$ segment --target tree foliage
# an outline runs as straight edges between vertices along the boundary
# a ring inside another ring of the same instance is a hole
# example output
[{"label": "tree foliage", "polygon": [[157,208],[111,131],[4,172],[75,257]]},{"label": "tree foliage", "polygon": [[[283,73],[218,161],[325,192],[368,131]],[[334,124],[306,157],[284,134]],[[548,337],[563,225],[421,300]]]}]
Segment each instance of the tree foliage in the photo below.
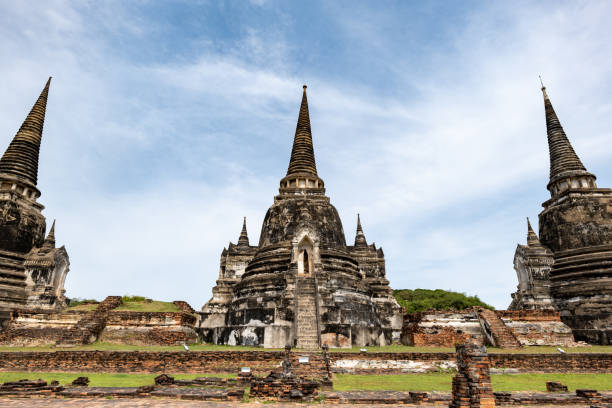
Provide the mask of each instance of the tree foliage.
[{"label": "tree foliage", "polygon": [[407,313],[414,313],[430,309],[445,310],[463,310],[475,306],[479,306],[493,310],[493,307],[483,302],[476,296],[468,296],[464,293],[449,291],[438,289],[434,290],[426,289],[401,289],[393,291],[394,296],[400,305],[406,309]]}]

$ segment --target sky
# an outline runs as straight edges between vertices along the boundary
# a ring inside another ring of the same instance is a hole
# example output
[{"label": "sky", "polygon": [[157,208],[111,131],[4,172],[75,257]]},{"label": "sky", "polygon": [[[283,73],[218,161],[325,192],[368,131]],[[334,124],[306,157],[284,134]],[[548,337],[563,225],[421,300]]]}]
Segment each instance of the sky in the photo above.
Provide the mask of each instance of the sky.
[{"label": "sky", "polygon": [[442,288],[475,295],[498,308],[507,308],[517,284],[512,260],[517,244],[526,241],[526,216],[536,228],[542,201],[546,201],[549,164],[543,105],[538,76],[542,77],[569,139],[588,170],[596,175],[599,187],[611,187],[612,67],[612,1],[429,1],[419,2],[307,1],[69,1],[19,2],[0,0],[0,149],[6,148],[49,77],[53,76],[41,149],[38,186],[48,226],[56,218],[56,241],[68,249],[71,265],[65,285],[68,297],[103,299],[107,295],[140,295],[162,300],[186,300],[197,310],[209,299],[218,274],[222,248],[237,241],[245,215],[251,243],[257,243],[264,214],[273,201],[288,164],[303,86],[307,85],[317,169],[342,220],[347,241],[353,243],[358,212],[367,238],[385,251],[387,275],[393,288]]}]

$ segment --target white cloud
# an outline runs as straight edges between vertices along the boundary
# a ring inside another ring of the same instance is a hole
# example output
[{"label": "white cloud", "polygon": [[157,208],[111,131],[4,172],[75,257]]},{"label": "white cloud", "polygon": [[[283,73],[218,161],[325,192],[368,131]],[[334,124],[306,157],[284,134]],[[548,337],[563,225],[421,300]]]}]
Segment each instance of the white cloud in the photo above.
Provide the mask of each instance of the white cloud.
[{"label": "white cloud", "polygon": [[343,219],[348,243],[354,239],[354,213],[361,211],[367,238],[384,247],[393,287],[441,287],[475,294],[498,307],[506,307],[516,282],[511,259],[517,240],[524,240],[524,215],[535,217],[546,194],[548,160],[542,102],[536,75],[542,74],[568,135],[588,168],[599,172],[601,186],[612,185],[604,160],[612,153],[609,148],[611,61],[608,3],[588,3],[545,6],[514,7],[497,3],[472,14],[464,27],[454,27],[452,41],[430,57],[432,69],[425,73],[413,69],[385,30],[372,29],[390,21],[383,12],[372,14],[370,23],[357,29],[350,12],[329,15],[351,34],[346,41],[357,41],[367,59],[369,49],[377,49],[377,63],[388,67],[403,88],[389,95],[378,90],[379,81],[355,82],[350,71],[338,82],[324,72],[309,71],[290,58],[294,46],[284,35],[287,22],[268,29],[245,27],[243,38],[222,53],[209,46],[192,58],[144,63],[119,54],[109,38],[143,38],[158,28],[112,2],[101,9],[59,1],[34,5],[25,3],[0,5],[0,57],[8,63],[0,67],[0,125],[7,144],[50,73],[54,75],[41,157],[40,184],[45,214],[58,219],[58,242],[66,244],[73,262],[66,285],[69,295],[90,297],[130,293],[172,300],[184,298],[198,308],[209,298],[217,273],[220,252],[229,239],[237,240],[242,215],[248,215],[251,240],[256,241],[261,222],[286,168],[303,78],[307,78],[318,169]]}]

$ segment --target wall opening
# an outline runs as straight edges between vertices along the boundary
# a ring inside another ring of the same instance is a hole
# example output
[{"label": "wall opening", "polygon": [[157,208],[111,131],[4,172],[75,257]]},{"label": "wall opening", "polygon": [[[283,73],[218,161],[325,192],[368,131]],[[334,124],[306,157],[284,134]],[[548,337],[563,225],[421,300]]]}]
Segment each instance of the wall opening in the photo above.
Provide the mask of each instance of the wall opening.
[{"label": "wall opening", "polygon": [[308,237],[304,237],[298,246],[298,275],[312,275],[314,269],[313,266],[313,246],[312,242]]}]

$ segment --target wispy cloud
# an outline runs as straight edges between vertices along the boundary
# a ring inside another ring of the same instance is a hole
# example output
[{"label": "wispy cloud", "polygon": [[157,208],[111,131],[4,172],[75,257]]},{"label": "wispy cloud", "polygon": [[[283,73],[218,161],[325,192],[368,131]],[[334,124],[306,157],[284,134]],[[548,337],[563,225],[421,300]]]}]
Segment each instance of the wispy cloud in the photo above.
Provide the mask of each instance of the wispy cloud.
[{"label": "wispy cloud", "polygon": [[[58,219],[58,241],[66,244],[73,264],[66,284],[70,297],[133,293],[167,299],[184,298],[198,308],[207,300],[217,275],[220,250],[239,234],[241,217],[247,215],[251,241],[256,242],[264,214],[286,169],[303,82],[307,82],[318,169],[343,220],[348,242],[354,239],[355,212],[360,211],[368,239],[384,247],[392,287],[443,287],[475,294],[499,307],[506,307],[516,283],[511,257],[517,242],[525,240],[524,216],[535,218],[546,195],[548,156],[537,74],[543,75],[556,108],[578,153],[603,186],[612,184],[612,172],[605,164],[612,151],[609,142],[612,45],[608,43],[612,29],[604,18],[612,11],[607,3],[487,4],[443,12],[437,7],[408,5],[373,10],[365,3],[349,7],[326,4],[296,10],[278,3],[258,2],[247,12],[205,3],[146,13],[151,4],[49,2],[38,4],[0,2],[0,57],[7,63],[0,66],[0,126],[7,145],[49,74],[54,75],[42,150],[39,184],[46,216]],[[198,7],[184,24],[179,27],[172,18],[183,7]]]}]

